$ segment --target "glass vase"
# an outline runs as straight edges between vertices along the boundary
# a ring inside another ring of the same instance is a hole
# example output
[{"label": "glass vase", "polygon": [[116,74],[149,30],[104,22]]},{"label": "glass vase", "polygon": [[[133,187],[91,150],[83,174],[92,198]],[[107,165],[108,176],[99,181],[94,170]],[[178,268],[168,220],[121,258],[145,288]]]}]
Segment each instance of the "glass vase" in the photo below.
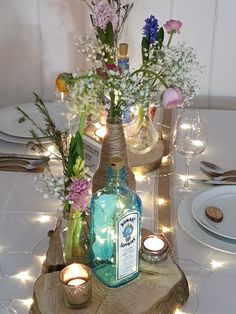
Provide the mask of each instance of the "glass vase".
[{"label": "glass vase", "polygon": [[125,132],[126,141],[128,148],[132,153],[137,154],[143,154],[147,153],[153,149],[158,140],[159,135],[156,129],[150,116],[150,112],[147,107],[146,109],[142,106],[139,107],[138,113],[135,119],[131,122],[129,126],[126,127]]},{"label": "glass vase", "polygon": [[87,265],[89,264],[89,251],[90,247],[89,232],[88,217],[80,211],[76,211],[68,213],[63,212],[63,221],[61,230],[61,239],[62,243],[64,260],[66,265],[73,263],[81,263]]}]

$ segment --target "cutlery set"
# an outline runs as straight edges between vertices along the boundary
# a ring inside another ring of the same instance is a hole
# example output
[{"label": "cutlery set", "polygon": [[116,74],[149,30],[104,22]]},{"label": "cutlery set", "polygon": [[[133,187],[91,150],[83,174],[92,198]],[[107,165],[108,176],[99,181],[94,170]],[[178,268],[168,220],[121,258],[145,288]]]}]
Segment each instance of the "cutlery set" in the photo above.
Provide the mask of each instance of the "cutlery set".
[{"label": "cutlery set", "polygon": [[203,173],[209,177],[209,179],[191,179],[191,180],[196,182],[209,184],[216,185],[236,185],[236,170],[227,170],[223,169],[217,165],[214,164],[209,162],[204,161],[200,161],[200,169]]}]

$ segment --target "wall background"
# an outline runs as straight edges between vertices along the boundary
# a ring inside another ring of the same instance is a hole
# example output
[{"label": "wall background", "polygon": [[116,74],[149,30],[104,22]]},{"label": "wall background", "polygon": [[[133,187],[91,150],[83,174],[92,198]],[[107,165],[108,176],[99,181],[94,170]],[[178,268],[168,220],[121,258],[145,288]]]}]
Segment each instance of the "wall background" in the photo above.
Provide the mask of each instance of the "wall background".
[{"label": "wall background", "polygon": [[[0,15],[0,107],[33,101],[32,92],[36,92],[46,100],[55,100],[55,92],[54,81],[57,73],[64,71],[75,72],[77,68],[83,66],[83,62],[73,43],[73,36],[87,32],[90,27],[89,15],[84,4],[79,0],[0,0],[1,7]],[[229,108],[236,109],[236,89],[235,85],[236,55],[235,25],[234,21],[236,8],[236,0],[134,0],[134,7],[129,17],[123,36],[121,40],[129,43],[129,53],[132,67],[138,65],[140,61],[140,44],[143,24],[145,19],[152,14],[158,18],[160,26],[171,18],[182,20],[183,24],[180,35],[176,35],[176,39],[184,41],[189,45],[196,48],[201,64],[205,66],[204,73],[199,76],[200,95],[196,100],[194,105],[198,107],[211,108]]]}]

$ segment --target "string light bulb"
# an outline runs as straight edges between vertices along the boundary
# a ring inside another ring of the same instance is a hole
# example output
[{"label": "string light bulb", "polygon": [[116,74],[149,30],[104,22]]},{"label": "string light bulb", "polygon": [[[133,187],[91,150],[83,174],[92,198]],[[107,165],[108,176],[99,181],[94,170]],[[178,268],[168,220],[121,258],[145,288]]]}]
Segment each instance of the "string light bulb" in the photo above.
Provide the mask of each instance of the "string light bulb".
[{"label": "string light bulb", "polygon": [[48,215],[41,215],[37,218],[37,222],[38,221],[41,223],[45,223],[50,221],[51,217]]},{"label": "string light bulb", "polygon": [[213,260],[211,262],[212,269],[217,269],[223,266],[224,264],[224,263],[219,261]]},{"label": "string light bulb", "polygon": [[33,299],[31,298],[27,298],[29,299],[20,299],[19,302],[21,302],[21,303],[29,308],[32,304],[33,303]]},{"label": "string light bulb", "polygon": [[19,272],[18,274],[12,276],[12,278],[15,278],[20,280],[25,283],[27,281],[32,281],[34,279],[29,273],[29,271],[21,271],[23,272]]}]

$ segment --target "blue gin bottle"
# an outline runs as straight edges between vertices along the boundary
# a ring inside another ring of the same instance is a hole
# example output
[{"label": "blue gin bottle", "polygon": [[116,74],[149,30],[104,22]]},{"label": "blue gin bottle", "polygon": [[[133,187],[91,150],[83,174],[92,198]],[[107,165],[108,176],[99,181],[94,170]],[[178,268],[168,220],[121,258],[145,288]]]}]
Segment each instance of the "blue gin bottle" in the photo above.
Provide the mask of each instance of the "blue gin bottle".
[{"label": "blue gin bottle", "polygon": [[90,229],[91,251],[91,264],[94,275],[103,283],[107,286],[115,288],[127,283],[135,278],[139,276],[139,259],[140,239],[142,208],[141,200],[138,195],[126,186],[125,179],[125,171],[122,158],[118,157],[112,157],[110,166],[108,170],[108,174],[107,183],[105,187],[97,191],[92,197],[90,207]]}]

